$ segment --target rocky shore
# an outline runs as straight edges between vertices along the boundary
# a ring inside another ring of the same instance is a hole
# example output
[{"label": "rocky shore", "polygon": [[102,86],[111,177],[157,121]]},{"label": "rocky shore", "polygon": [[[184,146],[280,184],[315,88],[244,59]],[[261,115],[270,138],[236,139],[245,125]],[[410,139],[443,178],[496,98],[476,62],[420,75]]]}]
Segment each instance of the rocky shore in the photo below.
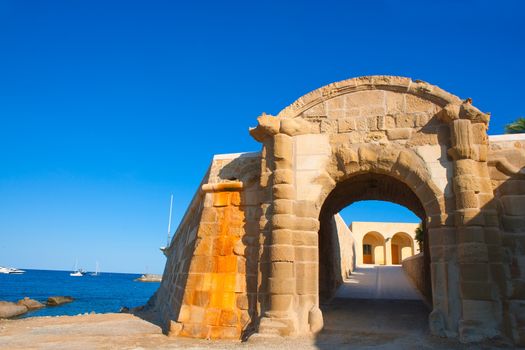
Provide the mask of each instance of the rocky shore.
[{"label": "rocky shore", "polygon": [[48,298],[45,304],[33,299],[26,297],[22,299],[15,303],[7,301],[0,301],[0,319],[5,319],[17,317],[22,315],[30,311],[39,309],[48,306],[58,306],[67,303],[71,302],[75,299],[70,296],[53,296]]}]

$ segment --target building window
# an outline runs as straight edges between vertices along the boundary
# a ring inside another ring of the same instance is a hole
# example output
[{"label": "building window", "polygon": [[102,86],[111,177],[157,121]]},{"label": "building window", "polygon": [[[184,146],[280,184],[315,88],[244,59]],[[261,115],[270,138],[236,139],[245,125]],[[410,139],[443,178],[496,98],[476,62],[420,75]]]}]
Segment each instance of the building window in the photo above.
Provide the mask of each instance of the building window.
[{"label": "building window", "polygon": [[371,255],[372,253],[372,246],[369,244],[364,244],[363,247],[363,254],[366,255]]}]

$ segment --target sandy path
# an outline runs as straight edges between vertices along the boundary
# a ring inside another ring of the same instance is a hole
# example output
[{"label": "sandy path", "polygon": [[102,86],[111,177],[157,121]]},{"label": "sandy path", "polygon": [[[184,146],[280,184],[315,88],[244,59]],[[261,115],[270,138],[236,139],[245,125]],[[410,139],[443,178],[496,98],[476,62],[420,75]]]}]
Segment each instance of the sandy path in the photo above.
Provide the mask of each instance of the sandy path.
[{"label": "sandy path", "polygon": [[477,344],[466,346],[450,340],[429,336],[427,325],[428,308],[420,301],[410,300],[387,301],[383,300],[349,299],[335,299],[328,305],[323,305],[325,328],[317,337],[279,338],[253,337],[246,343],[230,340],[216,341],[182,338],[170,338],[162,334],[159,327],[130,314],[95,314],[75,316],[45,317],[37,317],[15,320],[0,320],[0,349],[51,349],[56,350],[123,349],[256,349],[264,350],[273,349],[398,349],[402,350],[437,349],[494,349],[497,344]]}]

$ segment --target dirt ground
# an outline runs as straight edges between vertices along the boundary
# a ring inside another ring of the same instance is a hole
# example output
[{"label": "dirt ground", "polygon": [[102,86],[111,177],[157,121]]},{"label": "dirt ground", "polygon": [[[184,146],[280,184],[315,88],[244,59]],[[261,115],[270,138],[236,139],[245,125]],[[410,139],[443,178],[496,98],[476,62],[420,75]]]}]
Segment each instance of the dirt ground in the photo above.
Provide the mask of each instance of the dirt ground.
[{"label": "dirt ground", "polygon": [[182,338],[169,338],[162,334],[159,327],[130,314],[95,314],[75,316],[45,317],[38,317],[15,320],[0,320],[0,349],[62,349],[66,350],[107,349],[176,349],[180,348],[199,349],[343,349],[490,349],[505,347],[497,343],[463,345],[454,341],[430,336],[427,327],[428,308],[421,301],[395,301],[335,299],[328,305],[324,305],[325,327],[322,332],[315,337],[287,338],[252,337],[247,342],[233,341],[212,341]]}]

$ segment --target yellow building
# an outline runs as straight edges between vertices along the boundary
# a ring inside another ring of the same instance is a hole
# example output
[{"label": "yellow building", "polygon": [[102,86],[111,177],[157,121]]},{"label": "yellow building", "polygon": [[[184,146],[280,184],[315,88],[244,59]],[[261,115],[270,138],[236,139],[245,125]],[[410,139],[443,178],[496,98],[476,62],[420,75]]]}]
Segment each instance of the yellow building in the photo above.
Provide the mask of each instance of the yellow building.
[{"label": "yellow building", "polygon": [[363,222],[352,222],[349,227],[352,233],[355,249],[355,257],[357,265],[366,264],[389,265],[401,264],[403,259],[419,253],[419,246],[415,240],[415,231],[419,224],[403,223]]}]

